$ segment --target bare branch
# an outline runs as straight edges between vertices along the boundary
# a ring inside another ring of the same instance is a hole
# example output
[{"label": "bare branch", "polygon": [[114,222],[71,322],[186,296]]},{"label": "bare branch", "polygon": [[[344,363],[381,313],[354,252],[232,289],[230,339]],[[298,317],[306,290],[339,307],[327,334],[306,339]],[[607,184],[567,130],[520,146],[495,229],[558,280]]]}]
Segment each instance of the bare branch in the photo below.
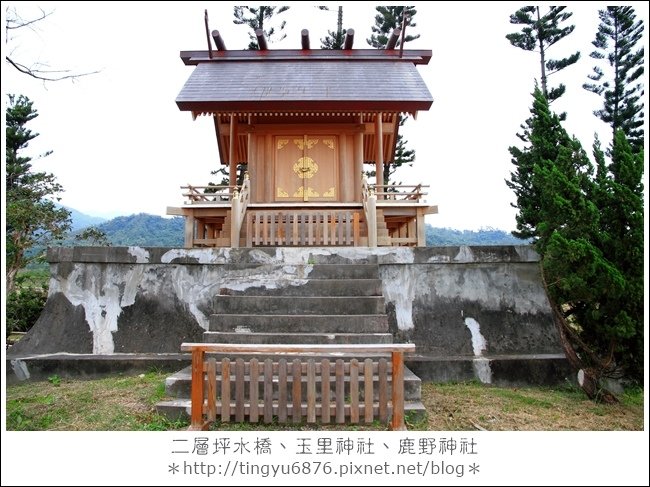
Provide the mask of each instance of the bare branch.
[{"label": "bare branch", "polygon": [[27,21],[23,21],[23,19],[17,15],[14,7],[13,12],[13,17],[9,17],[10,10],[8,6],[5,13],[7,14],[6,29],[9,30],[16,29],[28,26],[44,19],[54,13],[54,11],[46,12],[39,7],[41,11],[41,16],[37,18]]},{"label": "bare branch", "polygon": [[87,73],[72,74],[55,77],[48,77],[47,74],[62,73],[69,73],[69,70],[42,70],[29,68],[17,62],[15,62],[7,56],[5,56],[5,60],[16,69],[20,72],[28,75],[36,79],[47,81],[58,81],[66,79],[75,79],[79,77],[96,74],[100,71],[87,72]]},{"label": "bare branch", "polygon": [[[41,69],[47,66],[41,63],[33,63],[30,67],[18,61],[10,55],[6,55],[4,60],[18,71],[33,78],[44,81],[59,81],[67,79],[75,80],[78,78],[98,73],[99,71],[86,72],[82,73],[73,73],[69,70]],[[41,15],[30,20],[25,20],[17,13],[16,9],[7,7],[6,10],[6,22],[7,42],[9,39],[8,31],[26,27],[30,30],[36,32],[33,25],[43,20],[51,15],[55,11],[45,12],[40,6]],[[8,49],[13,55],[15,48]]]}]

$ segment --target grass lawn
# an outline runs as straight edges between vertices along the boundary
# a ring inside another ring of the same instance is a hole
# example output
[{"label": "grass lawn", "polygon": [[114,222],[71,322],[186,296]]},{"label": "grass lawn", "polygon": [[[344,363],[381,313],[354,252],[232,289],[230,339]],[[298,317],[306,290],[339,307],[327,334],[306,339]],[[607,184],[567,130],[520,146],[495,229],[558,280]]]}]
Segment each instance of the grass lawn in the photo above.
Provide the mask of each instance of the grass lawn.
[{"label": "grass lawn", "polygon": [[[415,422],[409,421],[409,430],[433,430],[440,431],[463,430],[643,430],[643,389],[628,390],[621,398],[621,403],[616,405],[597,404],[591,401],[577,388],[570,386],[555,388],[510,388],[487,386],[476,383],[436,384],[425,383],[422,387],[422,399],[427,409],[427,418]],[[164,380],[168,374],[152,372],[138,376],[117,376],[93,380],[71,380],[52,377],[46,382],[30,382],[7,387],[7,430],[40,430],[85,431],[108,430],[125,431],[162,430],[186,429],[189,423],[183,421],[171,422],[155,412],[154,404],[165,397]],[[260,430],[264,429],[317,430],[329,429],[384,430],[385,426],[378,423],[360,426],[229,424],[216,423],[213,428],[223,430]]]}]

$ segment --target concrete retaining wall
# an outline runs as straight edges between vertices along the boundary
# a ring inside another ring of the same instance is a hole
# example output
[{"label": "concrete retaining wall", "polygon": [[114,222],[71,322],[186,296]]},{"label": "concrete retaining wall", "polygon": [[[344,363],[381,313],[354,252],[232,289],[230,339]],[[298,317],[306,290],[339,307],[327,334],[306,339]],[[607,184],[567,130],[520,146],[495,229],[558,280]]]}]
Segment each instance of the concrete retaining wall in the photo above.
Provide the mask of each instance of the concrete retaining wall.
[{"label": "concrete retaining wall", "polygon": [[269,274],[276,278],[271,285],[282,287],[304,284],[314,264],[375,263],[379,266],[391,329],[397,340],[415,342],[421,361],[458,357],[471,358],[481,381],[491,372],[480,363],[494,356],[545,354],[561,356],[562,351],[539,275],[538,256],[528,246],[478,247],[461,246],[432,248],[283,248],[251,249],[185,249],[122,247],[95,247],[53,248],[48,253],[51,269],[49,299],[35,327],[11,350],[11,356],[68,352],[88,354],[139,353],[177,353],[182,341],[201,341],[212,310],[212,299],[222,288],[241,289],[260,285],[260,278],[269,286]]}]

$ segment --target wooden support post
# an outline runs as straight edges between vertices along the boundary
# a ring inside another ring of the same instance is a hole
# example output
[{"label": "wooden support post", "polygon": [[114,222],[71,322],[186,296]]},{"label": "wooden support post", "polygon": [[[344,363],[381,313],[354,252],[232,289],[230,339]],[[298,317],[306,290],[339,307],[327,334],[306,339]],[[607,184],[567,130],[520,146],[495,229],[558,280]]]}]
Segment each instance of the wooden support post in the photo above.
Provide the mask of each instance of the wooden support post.
[{"label": "wooden support post", "polygon": [[204,349],[197,348],[192,351],[192,375],[191,398],[191,423],[190,430],[200,431],[207,429],[207,423],[203,419],[204,387]]},{"label": "wooden support post", "polygon": [[353,200],[353,195],[350,195],[352,188],[353,181],[349,177],[351,165],[348,156],[347,144],[348,136],[347,134],[342,134],[339,138],[338,150],[339,164],[342,173],[346,175],[343,177],[339,176],[339,194],[336,195],[340,201],[348,202]]},{"label": "wooden support post", "polygon": [[241,226],[240,224],[241,202],[239,198],[239,194],[237,190],[235,190],[232,197],[231,213],[231,217],[230,221],[231,225],[231,248],[239,248],[240,232]]},{"label": "wooden support post", "polygon": [[216,46],[219,51],[225,51],[227,50],[225,44],[223,40],[223,38],[218,30],[213,30],[211,34]]},{"label": "wooden support post", "polygon": [[425,212],[424,208],[418,208],[417,211],[416,221],[417,235],[417,246],[422,247],[426,246],[425,217]]},{"label": "wooden support post", "polygon": [[229,177],[231,189],[231,193],[234,189],[237,184],[237,171],[236,150],[237,144],[236,137],[237,139],[236,129],[236,114],[231,112],[230,116],[229,139]]},{"label": "wooden support post", "polygon": [[[264,169],[263,174],[257,174],[257,177],[263,179],[265,185],[264,190],[264,201],[270,202],[275,201],[276,195],[274,189],[274,183],[275,177],[273,165],[274,156],[273,137],[270,133],[266,133],[264,141],[264,146],[263,161]],[[256,163],[259,164],[261,161],[257,159]]]},{"label": "wooden support post", "polygon": [[184,244],[185,248],[192,248],[194,245],[194,235],[195,219],[193,215],[187,215],[185,218]]},{"label": "wooden support post", "polygon": [[400,351],[392,351],[392,399],[393,411],[391,427],[395,431],[402,431],[406,430],[404,419],[404,352]]},{"label": "wooden support post", "polygon": [[[364,176],[364,171],[363,167],[364,159],[364,136],[363,132],[359,132],[354,136],[356,137],[354,163],[354,175],[355,173],[354,182],[355,186],[354,201],[361,201],[361,192],[362,180]],[[363,114],[359,114],[359,124],[363,126]]]},{"label": "wooden support post", "polygon": [[[376,184],[381,192],[385,192],[385,188],[381,188],[384,184],[384,157],[383,134],[383,122],[382,124],[383,113],[379,112],[376,116],[375,126],[376,150]],[[383,194],[378,199],[384,199]]]},{"label": "wooden support post", "polygon": [[368,247],[377,247],[377,220],[376,203],[377,197],[373,192],[368,196],[367,203],[367,212],[368,242]]},{"label": "wooden support post", "polygon": [[309,33],[308,29],[302,29],[301,32],[301,45],[303,50],[307,50],[311,48],[310,47]]}]

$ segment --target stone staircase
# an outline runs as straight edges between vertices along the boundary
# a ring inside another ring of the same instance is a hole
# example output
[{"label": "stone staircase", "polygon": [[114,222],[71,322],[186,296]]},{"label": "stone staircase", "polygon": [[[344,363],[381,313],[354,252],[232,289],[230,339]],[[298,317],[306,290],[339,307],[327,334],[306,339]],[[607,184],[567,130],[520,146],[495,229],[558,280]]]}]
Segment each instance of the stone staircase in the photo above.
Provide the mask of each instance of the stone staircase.
[{"label": "stone staircase", "polygon": [[[256,270],[254,284],[242,286],[240,279],[225,283],[214,298],[209,330],[204,333],[203,341],[209,343],[286,344],[389,344],[394,340],[389,331],[378,265],[373,263],[361,264],[334,263],[296,266],[264,265],[264,271]],[[191,379],[190,366],[166,378],[166,393],[175,399],[157,404],[158,411],[173,418],[189,414]],[[412,415],[424,414],[424,407],[420,400],[421,380],[405,367],[405,413]],[[346,356],[342,355],[333,358],[356,359],[376,358],[383,355],[378,354],[373,357]],[[227,354],[231,360],[238,358],[250,359],[253,355]],[[293,355],[282,355],[288,360],[305,357]],[[216,354],[217,361],[227,356]],[[309,357],[318,360],[324,357],[310,355]],[[268,357],[255,355],[260,361]],[[346,392],[350,388],[346,382]],[[374,391],[378,390],[376,381]]]}]

